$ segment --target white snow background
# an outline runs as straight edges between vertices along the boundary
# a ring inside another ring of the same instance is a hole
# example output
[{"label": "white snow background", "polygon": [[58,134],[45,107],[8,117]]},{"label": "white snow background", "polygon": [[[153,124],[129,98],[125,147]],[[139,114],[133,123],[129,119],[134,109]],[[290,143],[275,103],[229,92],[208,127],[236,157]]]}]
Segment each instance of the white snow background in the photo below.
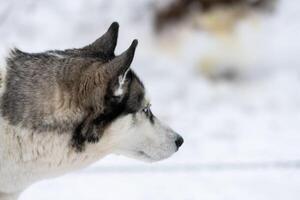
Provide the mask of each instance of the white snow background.
[{"label": "white snow background", "polygon": [[[144,82],[152,99],[152,109],[154,113],[184,137],[185,142],[182,148],[171,158],[160,163],[146,164],[126,158],[115,156],[109,156],[88,168],[59,178],[48,180],[35,184],[22,194],[21,200],[80,200],[115,200],[120,199],[143,200],[300,200],[300,14],[300,2],[291,0],[281,1],[274,15],[262,18],[259,23],[259,28],[253,28],[244,23],[239,26],[237,36],[249,50],[245,60],[251,60],[245,67],[244,71],[246,75],[241,81],[212,81],[197,72],[197,62],[215,42],[212,36],[205,32],[186,31],[181,39],[181,47],[179,51],[169,52],[164,49],[152,30],[153,0],[109,0],[39,0],[0,0],[0,54],[3,59],[8,49],[15,46],[25,51],[36,52],[53,49],[60,49],[84,46],[103,34],[112,21],[120,22],[120,32],[117,53],[124,51],[134,38],[139,38],[139,44],[132,68],[136,71]],[[172,36],[168,39],[172,42]]]}]

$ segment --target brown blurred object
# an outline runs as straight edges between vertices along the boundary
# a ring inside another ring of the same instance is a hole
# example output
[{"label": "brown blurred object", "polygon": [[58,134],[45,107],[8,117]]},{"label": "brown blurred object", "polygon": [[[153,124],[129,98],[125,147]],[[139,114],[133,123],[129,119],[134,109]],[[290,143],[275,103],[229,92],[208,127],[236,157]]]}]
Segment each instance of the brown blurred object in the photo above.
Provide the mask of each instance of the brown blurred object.
[{"label": "brown blurred object", "polygon": [[[183,20],[189,16],[194,13],[201,13],[205,15],[216,10],[227,10],[229,11],[227,16],[230,16],[230,18],[243,18],[250,11],[268,12],[273,11],[276,0],[173,0],[169,5],[164,8],[157,10],[155,16],[155,25],[157,32],[162,30],[169,25],[175,24]],[[227,25],[232,28],[232,24],[226,23],[229,21],[237,21],[233,20],[223,19],[219,24],[222,24],[222,21],[225,27]],[[206,26],[205,24],[202,26]]]}]

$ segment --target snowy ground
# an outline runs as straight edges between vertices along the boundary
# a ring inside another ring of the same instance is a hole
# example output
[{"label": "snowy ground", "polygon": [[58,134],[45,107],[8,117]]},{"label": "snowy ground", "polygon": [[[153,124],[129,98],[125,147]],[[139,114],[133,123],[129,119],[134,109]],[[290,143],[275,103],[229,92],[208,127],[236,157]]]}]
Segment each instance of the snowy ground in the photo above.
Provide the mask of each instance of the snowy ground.
[{"label": "snowy ground", "polygon": [[181,150],[171,158],[160,163],[145,164],[122,157],[110,156],[87,169],[55,179],[35,184],[22,195],[21,200],[80,199],[114,200],[118,199],[145,200],[253,200],[296,200],[300,198],[300,87],[300,39],[300,3],[296,1],[282,1],[277,12],[273,17],[262,20],[256,29],[242,24],[237,34],[246,49],[250,49],[244,56],[248,61],[244,70],[247,75],[241,80],[230,82],[223,81],[213,82],[197,72],[196,66],[199,61],[216,42],[209,34],[190,31],[185,31],[180,50],[169,51],[165,49],[175,49],[175,41],[170,40],[173,45],[166,47],[154,37],[151,28],[151,0],[143,1],[128,0],[124,1],[70,0],[61,1],[57,0],[45,1],[26,0],[19,4],[17,0],[6,1],[0,0],[0,55],[4,55],[9,47],[16,46],[25,51],[39,51],[56,48],[60,49],[83,46],[92,41],[102,34],[112,21],[119,21],[121,26],[117,52],[120,52],[128,46],[132,39],[138,38],[140,42],[133,67],[144,81],[152,98],[153,112],[185,137],[185,142]]}]

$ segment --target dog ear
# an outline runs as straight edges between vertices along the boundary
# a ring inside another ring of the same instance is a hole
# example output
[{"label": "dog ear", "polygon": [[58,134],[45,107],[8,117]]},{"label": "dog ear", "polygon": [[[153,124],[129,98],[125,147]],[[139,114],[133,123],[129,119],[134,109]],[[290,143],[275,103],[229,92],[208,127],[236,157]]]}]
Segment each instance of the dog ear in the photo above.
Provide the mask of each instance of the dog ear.
[{"label": "dog ear", "polygon": [[138,43],[139,42],[135,39],[127,50],[120,55],[116,57],[107,63],[105,65],[105,70],[107,71],[111,78],[115,78],[124,75],[129,69],[134,57],[136,48]]},{"label": "dog ear", "polygon": [[106,70],[110,76],[110,80],[112,80],[113,85],[111,85],[114,96],[121,96],[123,93],[123,86],[125,82],[127,74],[129,70],[135,54],[135,52],[138,42],[137,40],[134,40],[131,45],[125,52],[120,55],[116,57],[108,63],[105,65]]},{"label": "dog ear", "polygon": [[100,52],[105,54],[106,55],[114,55],[114,53],[117,43],[118,35],[119,25],[117,22],[113,22],[110,26],[106,33],[103,35],[101,37],[91,44],[83,48],[85,50],[96,52]]},{"label": "dog ear", "polygon": [[[138,41],[134,40],[129,48],[124,52],[120,55],[109,61],[105,63],[97,62],[90,65],[82,76],[79,85],[78,96],[80,97],[79,102],[83,103],[88,100],[93,102],[97,102],[98,95],[95,100],[90,94],[93,90],[94,91],[97,87],[99,92],[104,90],[107,85],[111,93],[115,96],[121,96],[123,93],[123,86],[126,81],[126,76],[134,57],[135,51]],[[87,102],[86,105],[91,105],[91,102]]]}]

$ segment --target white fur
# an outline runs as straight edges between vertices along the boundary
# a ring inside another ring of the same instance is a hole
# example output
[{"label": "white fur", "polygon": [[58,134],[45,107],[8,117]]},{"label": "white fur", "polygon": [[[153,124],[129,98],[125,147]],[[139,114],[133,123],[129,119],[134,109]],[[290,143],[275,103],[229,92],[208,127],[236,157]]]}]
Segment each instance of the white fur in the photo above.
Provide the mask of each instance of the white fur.
[{"label": "white fur", "polygon": [[123,86],[125,82],[126,78],[127,75],[130,68],[128,68],[124,74],[124,75],[119,76],[118,79],[119,86],[115,92],[114,93],[115,96],[121,96],[123,93]]},{"label": "white fur", "polygon": [[67,172],[81,168],[101,158],[109,153],[109,144],[102,144],[106,142],[103,139],[98,145],[88,146],[85,152],[76,154],[69,144],[71,134],[43,133],[36,133],[9,125],[1,118],[0,147],[0,158],[1,162],[0,167],[0,193],[13,193],[21,191],[36,181],[50,177],[58,176]]},{"label": "white fur", "polygon": [[[177,139],[178,135],[169,128],[165,126],[160,122],[156,118],[153,125],[143,112],[139,112],[135,115],[128,115],[119,119],[116,124],[110,128],[115,131],[111,131],[120,135],[114,140],[119,140],[119,144],[114,151],[116,153],[137,159],[146,161],[151,162],[161,160],[166,158],[170,156],[178,150],[175,144],[175,140]],[[122,130],[122,134],[119,134],[118,133]]]},{"label": "white fur", "polygon": [[[175,142],[178,135],[155,119],[155,123],[153,125],[143,111],[137,112],[139,113],[126,115],[115,120],[106,130],[98,143],[94,144],[87,144],[83,153],[76,153],[72,147],[70,147],[71,133],[60,133],[50,132],[38,133],[19,127],[10,125],[6,120],[0,116],[0,200],[13,200],[17,199],[19,194],[32,184],[43,179],[59,176],[72,171],[85,167],[109,154],[115,153],[146,161],[157,161],[171,156],[177,149]],[[0,94],[5,90],[5,83],[1,89]]]},{"label": "white fur", "polygon": [[54,52],[48,52],[47,54],[51,56],[53,56],[61,59],[66,58],[62,55]]}]

